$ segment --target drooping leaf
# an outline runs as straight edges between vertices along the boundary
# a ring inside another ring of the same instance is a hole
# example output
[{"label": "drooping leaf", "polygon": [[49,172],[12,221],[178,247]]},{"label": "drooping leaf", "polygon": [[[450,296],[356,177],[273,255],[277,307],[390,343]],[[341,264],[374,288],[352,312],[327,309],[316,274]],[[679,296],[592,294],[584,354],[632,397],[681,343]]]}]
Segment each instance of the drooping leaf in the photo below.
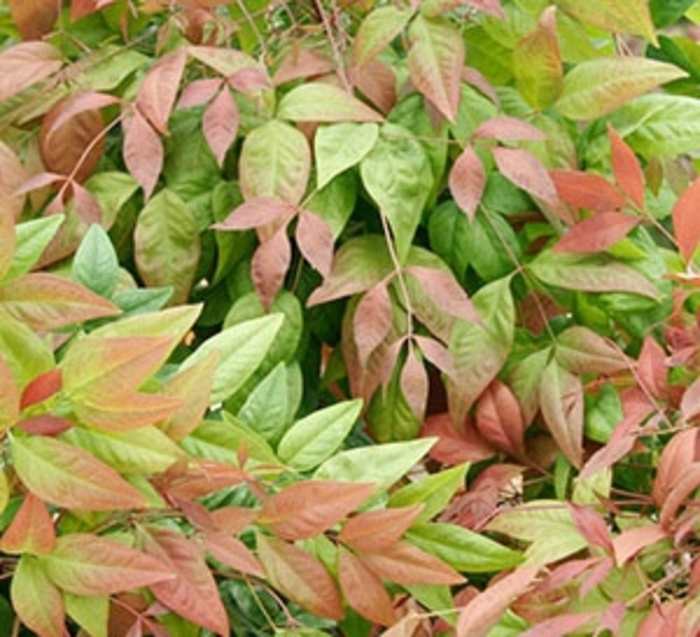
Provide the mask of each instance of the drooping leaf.
[{"label": "drooping leaf", "polygon": [[400,382],[401,390],[415,418],[422,421],[424,417],[428,399],[429,385],[429,379],[424,365],[419,359],[416,354],[414,348],[409,348],[406,360],[401,371]]},{"label": "drooping leaf", "polygon": [[357,305],[353,318],[353,328],[352,333],[355,343],[360,366],[364,367],[367,363],[370,355],[388,336],[392,326],[393,308],[386,284],[380,282],[363,295]]},{"label": "drooping leaf", "polygon": [[455,162],[449,174],[449,187],[455,201],[462,211],[473,221],[478,206],[482,198],[486,183],[486,175],[482,162],[471,146],[466,146],[463,152]]},{"label": "drooping leaf", "polygon": [[282,287],[291,261],[291,247],[285,225],[259,245],[254,254],[251,263],[251,277],[258,296],[265,309],[269,310]]},{"label": "drooping leaf", "polygon": [[0,54],[0,65],[6,70],[0,82],[0,103],[19,93],[26,88],[51,76],[63,66],[63,58],[61,52],[48,42],[31,41],[17,44],[6,49]]},{"label": "drooping leaf", "polygon": [[132,114],[123,121],[124,135],[123,156],[125,164],[129,172],[143,189],[146,200],[150,197],[154,190],[163,167],[164,157],[163,145],[158,135],[146,119],[138,110],[134,110]]},{"label": "drooping leaf", "polygon": [[334,239],[332,230],[329,224],[319,216],[307,210],[300,210],[295,235],[298,247],[306,260],[325,278],[330,275],[333,258]]},{"label": "drooping leaf", "polygon": [[376,123],[368,122],[364,123],[340,122],[335,124],[319,127],[314,137],[314,153],[317,170],[317,188],[321,189],[335,177],[346,170],[358,164],[370,151],[378,139],[380,129]]},{"label": "drooping leaf", "polygon": [[346,91],[334,85],[318,82],[311,82],[302,84],[293,89],[282,98],[278,107],[277,115],[280,119],[301,122],[380,122],[384,119],[380,114],[370,108]]},{"label": "drooping leaf", "polygon": [[625,200],[615,187],[610,184],[606,179],[595,173],[561,169],[549,172],[555,186],[559,197],[568,204],[602,213],[609,212],[620,209],[626,204]]},{"label": "drooping leaf", "polygon": [[700,222],[698,221],[697,208],[700,197],[700,180],[695,180],[679,198],[674,205],[672,215],[675,236],[681,253],[686,262],[690,261],[700,241]]},{"label": "drooping leaf", "polygon": [[54,549],[56,541],[56,534],[52,518],[45,504],[30,492],[24,496],[23,502],[12,521],[5,531],[0,542],[3,551],[12,554],[28,553],[38,555],[49,553]]},{"label": "drooping leaf", "polygon": [[10,592],[13,607],[22,623],[40,637],[64,637],[66,633],[65,624],[65,608],[61,593],[49,579],[43,566],[34,556],[26,555],[19,560],[12,577]]},{"label": "drooping leaf", "polygon": [[376,8],[364,18],[355,37],[353,52],[354,61],[359,67],[372,60],[402,32],[411,17],[411,11],[390,5]]},{"label": "drooping leaf", "polygon": [[557,202],[557,194],[553,181],[542,163],[531,153],[526,149],[498,147],[492,150],[498,169],[507,179],[530,194],[541,199],[547,203],[552,204]]},{"label": "drooping leaf", "polygon": [[202,120],[202,131],[219,165],[222,166],[227,152],[235,140],[238,131],[239,117],[238,108],[228,89],[223,88],[205,110]]},{"label": "drooping leaf", "polygon": [[338,535],[338,540],[358,551],[378,552],[398,542],[425,508],[421,503],[410,507],[396,508],[363,512],[348,519]]},{"label": "drooping leaf", "polygon": [[610,140],[612,153],[611,160],[612,167],[616,182],[620,188],[632,202],[640,208],[644,208],[645,193],[644,195],[645,183],[643,172],[634,152],[612,126],[608,125],[608,136]]},{"label": "drooping leaf", "polygon": [[630,362],[622,350],[611,342],[584,326],[574,326],[558,334],[556,340],[555,357],[562,367],[575,374],[610,374],[630,368]]},{"label": "drooping leaf", "polygon": [[488,442],[516,458],[522,458],[526,457],[525,446],[525,424],[520,407],[515,396],[507,385],[495,378],[478,399],[476,411],[476,427]]},{"label": "drooping leaf", "polygon": [[257,559],[241,540],[223,532],[207,532],[204,537],[205,545],[208,553],[223,564],[240,572],[260,578],[264,578],[265,574],[261,565]]},{"label": "drooping leaf", "polygon": [[136,100],[136,106],[146,117],[157,131],[165,135],[168,131],[168,119],[173,108],[187,59],[187,51],[183,46],[160,57],[145,77],[139,88]]}]

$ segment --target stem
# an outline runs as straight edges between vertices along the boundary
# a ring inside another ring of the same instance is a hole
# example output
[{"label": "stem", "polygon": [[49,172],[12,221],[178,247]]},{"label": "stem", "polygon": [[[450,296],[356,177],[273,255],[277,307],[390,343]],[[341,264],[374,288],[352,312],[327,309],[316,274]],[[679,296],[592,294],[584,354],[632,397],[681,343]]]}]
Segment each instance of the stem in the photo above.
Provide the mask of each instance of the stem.
[{"label": "stem", "polygon": [[345,91],[352,92],[352,86],[347,75],[343,59],[342,53],[334,36],[333,30],[326,11],[322,4],[322,0],[313,0],[318,12],[322,19],[324,28],[327,35],[337,67],[337,72]]},{"label": "stem", "polygon": [[411,302],[402,267],[397,255],[387,220],[385,215],[380,210],[380,217],[384,234],[386,238],[387,246],[394,268],[396,278],[397,278],[402,299],[408,318],[406,338],[410,340],[413,334],[413,323],[414,311]]}]

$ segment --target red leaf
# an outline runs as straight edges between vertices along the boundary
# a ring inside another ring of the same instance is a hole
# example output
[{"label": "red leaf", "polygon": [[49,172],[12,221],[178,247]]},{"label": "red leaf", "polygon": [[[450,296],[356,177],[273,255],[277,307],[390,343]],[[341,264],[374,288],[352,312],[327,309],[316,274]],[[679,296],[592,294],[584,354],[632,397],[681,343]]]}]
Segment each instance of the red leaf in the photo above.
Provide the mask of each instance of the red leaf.
[{"label": "red leaf", "polygon": [[285,225],[274,233],[271,237],[259,245],[253,256],[251,267],[251,274],[256,291],[265,309],[269,310],[277,294],[281,288],[291,260],[291,248]]},{"label": "red leaf", "polygon": [[429,416],[423,425],[421,432],[421,437],[438,437],[438,441],[431,449],[429,453],[430,457],[439,462],[449,465],[456,465],[465,462],[475,462],[492,457],[497,452],[481,435],[468,419],[463,426],[455,427],[449,414],[443,413]]},{"label": "red leaf", "polygon": [[393,309],[386,285],[383,281],[373,287],[365,294],[361,298],[356,308],[353,318],[353,328],[352,333],[356,346],[360,366],[364,368],[367,364],[370,355],[386,338],[390,332],[392,324]]},{"label": "red leaf", "polygon": [[161,57],[149,71],[139,88],[136,100],[136,107],[143,113],[158,132],[164,134],[168,133],[168,119],[173,108],[187,59],[186,49],[182,47]]},{"label": "red leaf", "polygon": [[615,538],[612,543],[616,564],[621,568],[631,558],[647,547],[655,543],[663,540],[667,537],[667,533],[657,525],[651,523],[644,526],[627,529]]},{"label": "red leaf", "polygon": [[542,131],[534,126],[520,119],[507,116],[499,116],[486,121],[479,125],[473,134],[473,138],[481,138],[494,139],[500,141],[541,141],[547,138]]},{"label": "red leaf", "polygon": [[467,146],[452,167],[449,174],[449,188],[455,201],[462,211],[472,220],[474,219],[486,185],[486,175],[482,162],[471,146]]},{"label": "red leaf", "polygon": [[341,548],[339,553],[338,572],[339,583],[344,596],[350,606],[364,617],[377,624],[389,626],[394,624],[396,617],[391,598],[378,577],[353,554]]},{"label": "red leaf", "polygon": [[336,620],[342,619],[344,614],[337,588],[332,578],[324,566],[314,557],[299,547],[274,537],[268,537],[258,534],[257,539],[258,556],[272,585],[294,602],[320,616]]},{"label": "red leaf", "polygon": [[604,251],[611,247],[622,239],[635,227],[640,223],[641,219],[624,213],[610,211],[598,213],[579,222],[570,229],[566,233],[552,248],[553,252],[587,253]]},{"label": "red leaf", "polygon": [[424,291],[436,305],[456,317],[477,323],[482,323],[481,318],[466,293],[451,273],[442,270],[420,266],[409,266],[406,271],[416,278]]},{"label": "red leaf", "polygon": [[142,188],[146,199],[150,198],[155,188],[163,166],[164,156],[163,146],[159,136],[144,117],[138,110],[134,110],[132,115],[124,120],[124,137],[123,156],[127,169]]},{"label": "red leaf", "polygon": [[297,210],[295,206],[277,197],[268,196],[252,199],[245,202],[236,208],[221,222],[212,225],[212,229],[223,230],[245,230],[263,227],[274,222],[285,220]]},{"label": "red leaf", "polygon": [[407,358],[402,369],[400,379],[401,389],[412,412],[419,421],[423,420],[427,403],[429,386],[428,385],[428,376],[423,364],[416,355],[413,347],[409,347]]},{"label": "red leaf", "polygon": [[380,578],[394,583],[407,585],[416,584],[438,584],[451,585],[463,583],[465,578],[443,562],[432,555],[424,552],[406,541],[399,541],[377,552],[363,552],[357,555],[361,561]]},{"label": "red leaf", "polygon": [[75,423],[73,421],[55,416],[51,414],[42,414],[21,421],[16,423],[16,427],[30,434],[38,436],[57,436],[73,427]]},{"label": "red leaf", "polygon": [[612,166],[616,181],[621,189],[632,201],[637,206],[643,209],[645,195],[644,191],[645,185],[643,172],[633,150],[627,145],[619,134],[608,123],[608,135],[611,143],[612,155]]},{"label": "red leaf", "polygon": [[206,109],[202,119],[202,128],[204,136],[220,167],[222,166],[227,152],[235,140],[238,131],[239,119],[238,108],[230,93],[229,89],[224,87]]},{"label": "red leaf", "polygon": [[23,502],[9,526],[5,531],[0,544],[2,551],[9,553],[30,553],[36,555],[52,552],[56,543],[56,535],[52,518],[43,501],[29,493],[24,496]]},{"label": "red leaf", "polygon": [[211,512],[212,517],[216,525],[217,529],[229,534],[237,534],[241,532],[251,524],[256,519],[259,512],[259,510],[233,506],[226,506]]},{"label": "red leaf", "polygon": [[560,198],[567,203],[576,207],[588,209],[597,212],[607,212],[619,209],[625,206],[625,200],[615,187],[599,174],[569,170],[552,170],[550,174]]},{"label": "red leaf", "polygon": [[204,539],[207,551],[213,557],[222,563],[237,571],[263,579],[265,575],[262,567],[257,559],[245,545],[238,539],[224,533],[218,532],[209,532],[204,535]]},{"label": "red leaf", "polygon": [[229,624],[227,614],[220,597],[215,580],[205,562],[203,549],[194,541],[183,537],[180,533],[168,529],[151,527],[144,536],[144,551],[167,566],[176,577],[150,584],[151,590],[159,602],[176,613],[196,624],[221,635],[229,635]]},{"label": "red leaf", "polygon": [[558,201],[557,194],[554,183],[547,170],[535,156],[527,150],[515,148],[495,147],[492,151],[498,170],[514,184],[532,195],[541,199],[548,204],[555,205]]},{"label": "red leaf", "polygon": [[664,399],[668,393],[668,368],[666,364],[666,354],[662,347],[651,336],[647,336],[644,340],[642,348],[638,358],[636,371],[640,385],[656,399]]},{"label": "red leaf", "polygon": [[508,386],[496,378],[480,396],[477,403],[476,418],[476,427],[481,434],[489,443],[506,452],[513,457],[521,459],[526,456],[524,439],[525,425],[518,401]]},{"label": "red leaf", "polygon": [[316,215],[306,210],[300,210],[299,217],[295,235],[298,247],[307,261],[326,279],[330,274],[333,257],[333,250],[334,240],[333,233],[327,222]]},{"label": "red leaf", "polygon": [[700,179],[696,179],[684,193],[677,200],[672,212],[673,225],[677,242],[681,253],[686,262],[690,261],[700,240],[700,215],[696,214],[700,206]]},{"label": "red leaf", "polygon": [[24,40],[40,40],[51,31],[60,11],[60,6],[53,0],[8,0],[8,5],[12,21]]},{"label": "red leaf", "polygon": [[245,482],[247,474],[243,471],[226,463],[213,460],[201,460],[179,463],[172,466],[156,481],[159,488],[169,497],[179,502],[183,500],[192,500],[225,488],[235,487]]},{"label": "red leaf", "polygon": [[324,481],[308,481],[289,486],[264,501],[263,507],[258,517],[258,522],[266,527],[274,534],[281,538],[291,540],[307,539],[325,532],[352,512],[372,494],[375,488],[373,484],[359,484]]},{"label": "red leaf", "polygon": [[591,545],[595,545],[607,550],[611,550],[613,546],[612,539],[607,524],[601,515],[593,509],[586,506],[566,503],[575,526],[578,531]]},{"label": "red leaf", "polygon": [[185,86],[177,103],[176,108],[190,108],[202,105],[213,99],[215,95],[219,92],[223,83],[221,79],[208,78],[191,82]]},{"label": "red leaf", "polygon": [[63,57],[60,51],[50,44],[44,42],[33,41],[17,44],[5,49],[0,55],[0,67],[4,69],[0,81],[0,102],[3,102],[22,91],[33,84],[49,77],[58,71],[63,65]]},{"label": "red leaf", "polygon": [[408,507],[363,512],[348,519],[338,536],[338,540],[358,551],[380,552],[398,541],[424,509],[423,503]]},{"label": "red leaf", "polygon": [[696,463],[685,469],[676,481],[663,502],[659,515],[659,522],[663,528],[671,528],[675,520],[677,512],[685,502],[696,490],[700,485],[700,463]]}]

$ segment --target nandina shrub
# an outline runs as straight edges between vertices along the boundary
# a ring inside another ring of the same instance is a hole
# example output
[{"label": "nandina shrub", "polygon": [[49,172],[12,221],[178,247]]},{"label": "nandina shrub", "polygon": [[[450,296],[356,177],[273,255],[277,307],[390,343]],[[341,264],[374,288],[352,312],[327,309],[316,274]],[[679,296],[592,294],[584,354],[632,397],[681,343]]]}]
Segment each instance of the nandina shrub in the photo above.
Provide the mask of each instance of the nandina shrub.
[{"label": "nandina shrub", "polygon": [[697,296],[700,187],[697,180],[700,56],[694,37],[700,10],[693,0],[485,0],[401,2],[164,2],[12,0],[0,12],[0,415],[4,464],[0,479],[0,549],[7,586],[0,600],[0,634],[66,635],[306,634],[363,637],[376,634],[537,635],[696,635],[700,630],[697,489],[700,484]]}]

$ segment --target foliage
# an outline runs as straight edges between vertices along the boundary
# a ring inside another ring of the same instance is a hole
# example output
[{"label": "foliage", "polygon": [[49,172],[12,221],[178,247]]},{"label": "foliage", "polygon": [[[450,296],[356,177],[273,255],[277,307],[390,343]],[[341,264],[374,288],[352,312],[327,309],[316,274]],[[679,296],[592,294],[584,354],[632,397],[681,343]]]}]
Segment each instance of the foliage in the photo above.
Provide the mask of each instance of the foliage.
[{"label": "foliage", "polygon": [[1,636],[25,629],[44,637],[77,632],[93,635],[342,635],[455,634],[459,637],[527,635],[697,635],[700,629],[697,490],[700,486],[698,308],[700,77],[700,3],[689,0],[424,0],[420,2],[329,2],[56,0],[10,0],[0,11],[0,417],[3,465],[0,474]]}]

